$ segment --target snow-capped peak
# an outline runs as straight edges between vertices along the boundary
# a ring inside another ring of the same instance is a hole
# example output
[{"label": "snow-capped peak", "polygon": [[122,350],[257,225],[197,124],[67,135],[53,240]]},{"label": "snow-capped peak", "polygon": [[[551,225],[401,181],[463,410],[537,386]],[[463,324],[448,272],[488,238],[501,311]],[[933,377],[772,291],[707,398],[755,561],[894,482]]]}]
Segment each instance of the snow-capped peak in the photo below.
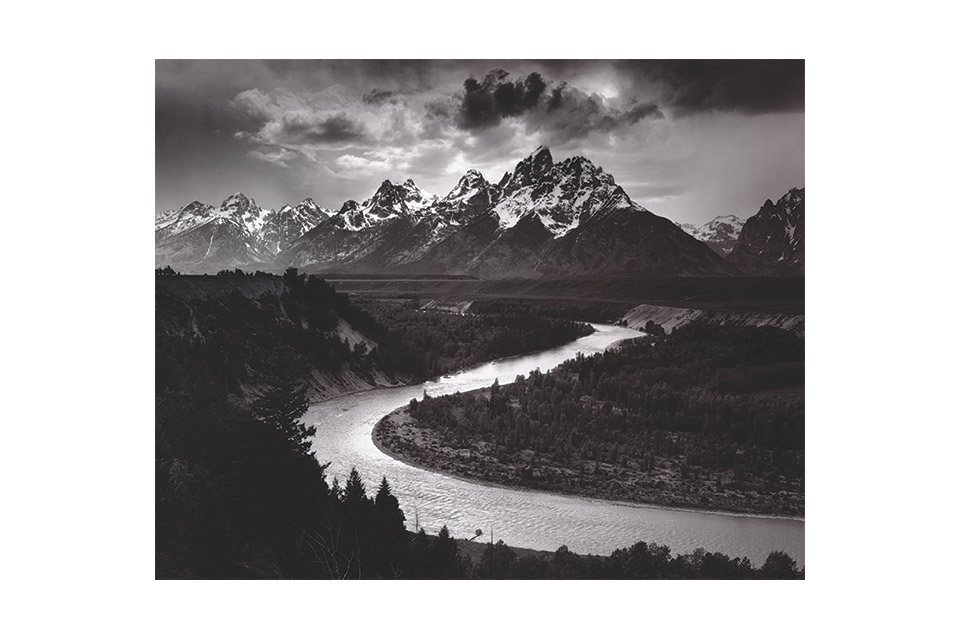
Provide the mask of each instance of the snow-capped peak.
[{"label": "snow-capped peak", "polygon": [[409,178],[399,187],[405,204],[410,212],[417,212],[427,207],[437,200],[437,196],[433,194],[428,193],[415,184],[413,180]]},{"label": "snow-capped peak", "polygon": [[411,178],[398,185],[388,180],[383,181],[373,196],[361,203],[351,200],[346,201],[337,214],[339,220],[338,225],[345,229],[353,231],[371,227],[396,218],[420,213],[436,201],[436,196],[426,193],[415,184]]},{"label": "snow-capped peak", "polygon": [[282,207],[277,211],[277,215],[292,216],[308,221],[314,225],[327,218],[328,218],[336,213],[325,208],[318,206],[312,198],[305,198],[302,202],[294,206],[287,204]]},{"label": "snow-capped peak", "polygon": [[518,190],[524,187],[529,186],[548,173],[553,168],[553,160],[549,149],[541,145],[531,154],[519,162],[504,188],[504,193],[507,194]]},{"label": "snow-capped peak", "polygon": [[247,197],[240,192],[235,192],[226,198],[221,204],[220,209],[217,213],[217,217],[224,221],[236,222],[242,225],[249,234],[257,235],[263,227],[266,221],[267,215],[273,211],[260,208],[255,201]]},{"label": "snow-capped peak", "polygon": [[245,210],[254,206],[255,206],[255,202],[248,198],[242,193],[238,191],[226,197],[222,202],[220,206],[220,210]]},{"label": "snow-capped peak", "polygon": [[474,169],[470,169],[461,177],[457,184],[447,195],[444,200],[449,202],[469,200],[482,189],[489,188],[489,184],[480,172]]},{"label": "snow-capped peak", "polygon": [[734,247],[742,231],[745,220],[735,215],[729,214],[717,216],[704,224],[674,223],[689,235],[707,244],[722,255],[728,255]]},{"label": "snow-capped peak", "polygon": [[615,182],[612,176],[582,156],[576,156],[554,164],[548,148],[540,147],[532,154],[519,162],[503,190],[504,196],[493,210],[502,229],[513,227],[525,216],[537,216],[544,227],[557,238],[564,235],[601,210],[630,208],[640,211],[646,211],[630,199]]},{"label": "snow-capped peak", "polygon": [[741,231],[745,221],[734,215],[720,215],[707,222],[700,225],[688,223],[677,223],[681,228],[696,239],[707,242],[735,242]]}]

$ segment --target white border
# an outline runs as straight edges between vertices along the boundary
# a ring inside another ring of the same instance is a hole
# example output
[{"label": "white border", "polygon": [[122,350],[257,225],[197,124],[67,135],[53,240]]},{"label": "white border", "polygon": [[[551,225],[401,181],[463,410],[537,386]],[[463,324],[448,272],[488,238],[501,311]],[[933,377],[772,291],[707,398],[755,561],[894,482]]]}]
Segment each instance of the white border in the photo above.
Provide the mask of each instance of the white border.
[{"label": "white border", "polygon": [[[952,315],[952,285],[937,278],[957,272],[952,259],[956,128],[951,95],[952,22],[921,1],[898,13],[831,3],[826,9],[761,2],[551,5],[490,2],[458,8],[447,2],[374,4],[171,2],[151,6],[96,3],[15,8],[8,13],[5,64],[7,276],[5,385],[14,410],[7,414],[4,478],[11,637],[96,633],[103,637],[259,637],[295,632],[340,637],[590,637],[605,633],[806,637],[819,631],[840,635],[932,631],[946,608],[945,592],[932,587],[938,568],[952,556],[955,534],[944,517],[956,439],[955,416],[939,411],[953,388],[956,339],[936,328]],[[178,583],[153,581],[152,299],[153,59],[171,57],[352,57],[501,58],[786,57],[807,59],[808,309],[807,582],[800,584],[769,583],[345,584]]]}]

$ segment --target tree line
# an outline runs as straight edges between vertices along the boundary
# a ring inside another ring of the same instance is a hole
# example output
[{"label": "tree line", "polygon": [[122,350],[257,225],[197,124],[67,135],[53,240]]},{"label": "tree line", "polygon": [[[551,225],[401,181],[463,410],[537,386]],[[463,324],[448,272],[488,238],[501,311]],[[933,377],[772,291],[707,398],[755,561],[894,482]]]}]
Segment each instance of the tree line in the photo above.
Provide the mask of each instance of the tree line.
[{"label": "tree line", "polygon": [[[546,374],[535,371],[502,388],[497,382],[485,393],[456,394],[410,402],[410,414],[420,426],[440,435],[440,447],[470,449],[495,461],[516,466],[520,483],[549,486],[553,480],[569,484],[577,478],[642,471],[654,479],[666,467],[675,472],[687,491],[696,492],[701,474],[741,489],[776,493],[785,488],[802,492],[804,465],[804,341],[791,333],[770,327],[726,327],[700,322],[678,328],[669,336],[636,339],[613,351],[568,361]],[[576,471],[574,478],[567,474],[550,474],[557,468]]]},{"label": "tree line", "polygon": [[725,554],[698,549],[689,554],[673,555],[668,546],[639,542],[627,548],[616,549],[610,556],[581,555],[570,552],[565,545],[552,554],[534,554],[520,555],[501,541],[485,545],[481,556],[470,569],[472,577],[483,579],[660,579],[703,579],[726,580],[777,579],[804,579],[804,571],[789,554],[777,551],[771,552],[761,566],[755,566],[747,558],[731,558]]},{"label": "tree line", "polygon": [[428,378],[499,358],[556,347],[591,333],[594,329],[584,323],[565,318],[551,316],[524,305],[508,304],[484,305],[463,314],[422,309],[418,300],[371,300],[359,300],[363,308],[373,315],[384,325],[385,333],[378,337],[385,343],[392,345],[419,377]]}]

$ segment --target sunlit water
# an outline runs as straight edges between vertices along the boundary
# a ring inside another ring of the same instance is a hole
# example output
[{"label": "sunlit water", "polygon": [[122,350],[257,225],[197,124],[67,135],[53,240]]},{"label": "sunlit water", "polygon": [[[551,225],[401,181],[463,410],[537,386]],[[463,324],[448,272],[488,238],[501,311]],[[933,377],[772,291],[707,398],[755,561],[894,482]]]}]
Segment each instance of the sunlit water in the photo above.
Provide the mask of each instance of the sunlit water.
[{"label": "sunlit water", "polygon": [[330,462],[328,478],[339,477],[342,485],[352,466],[356,466],[371,494],[382,477],[386,476],[407,517],[407,526],[412,529],[416,521],[429,533],[435,533],[445,523],[455,537],[471,537],[479,527],[487,540],[490,534],[512,546],[554,551],[563,544],[573,552],[606,554],[641,540],[669,546],[674,553],[687,553],[699,547],[762,562],[770,551],[782,549],[804,566],[804,523],[797,520],[740,516],[642,506],[630,506],[603,501],[481,485],[407,465],[380,452],[372,442],[372,428],[385,415],[426,392],[433,397],[490,386],[496,378],[504,384],[539,367],[544,372],[581,352],[587,355],[600,352],[619,341],[642,334],[623,327],[595,325],[597,332],[564,346],[534,354],[495,361],[424,384],[358,393],[312,405],[303,420],[318,427],[313,447],[320,462]]}]

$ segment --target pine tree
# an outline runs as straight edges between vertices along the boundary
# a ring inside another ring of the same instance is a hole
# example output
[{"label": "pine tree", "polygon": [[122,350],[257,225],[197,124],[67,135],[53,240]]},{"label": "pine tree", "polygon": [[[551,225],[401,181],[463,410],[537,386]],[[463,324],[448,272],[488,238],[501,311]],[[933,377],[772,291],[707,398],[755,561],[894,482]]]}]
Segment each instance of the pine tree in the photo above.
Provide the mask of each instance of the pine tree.
[{"label": "pine tree", "polygon": [[447,579],[462,577],[463,569],[462,561],[456,541],[451,537],[448,529],[445,525],[440,529],[437,539],[431,544],[429,556],[430,578]]},{"label": "pine tree", "polygon": [[376,511],[381,521],[389,527],[405,531],[404,526],[405,517],[403,512],[400,508],[398,499],[392,494],[390,485],[384,475],[379,486],[374,502]]},{"label": "pine tree", "polygon": [[297,384],[285,383],[266,392],[255,403],[253,409],[254,415],[259,422],[275,430],[283,437],[293,452],[299,455],[309,455],[311,446],[310,438],[316,434],[316,426],[308,427],[300,420],[309,406],[303,386]]},{"label": "pine tree", "polygon": [[380,484],[379,484],[377,493],[375,497],[375,504],[378,506],[385,505],[390,501],[396,501],[396,498],[392,495],[390,486],[385,476],[383,476]]},{"label": "pine tree", "polygon": [[348,478],[345,488],[345,501],[349,504],[359,504],[366,500],[365,486],[360,476],[355,467],[353,467]]}]

